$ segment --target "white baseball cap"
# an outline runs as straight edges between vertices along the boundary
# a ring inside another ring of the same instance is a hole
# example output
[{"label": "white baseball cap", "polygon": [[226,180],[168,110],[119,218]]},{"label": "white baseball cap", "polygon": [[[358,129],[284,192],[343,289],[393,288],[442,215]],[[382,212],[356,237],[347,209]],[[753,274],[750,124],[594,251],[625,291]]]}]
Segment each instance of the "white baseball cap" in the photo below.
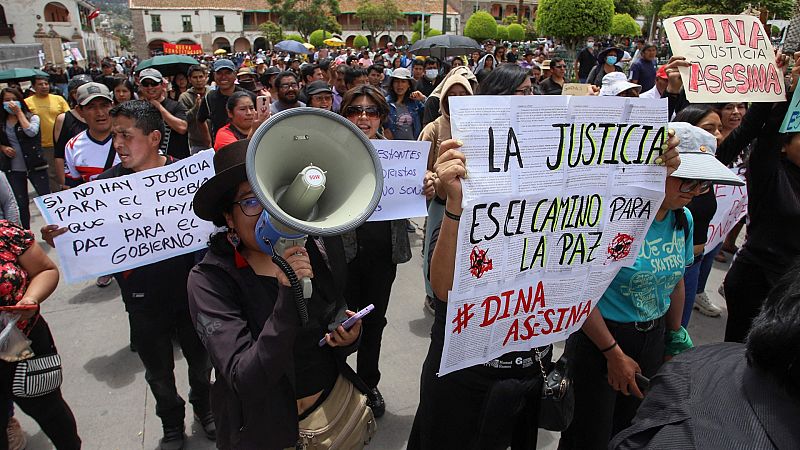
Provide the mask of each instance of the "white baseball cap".
[{"label": "white baseball cap", "polygon": [[698,180],[708,180],[716,184],[741,186],[746,183],[738,177],[715,157],[717,142],[715,137],[707,131],[685,122],[670,122],[668,127],[674,130],[676,136],[680,141],[678,148],[681,162],[677,170],[672,173],[671,177]]}]

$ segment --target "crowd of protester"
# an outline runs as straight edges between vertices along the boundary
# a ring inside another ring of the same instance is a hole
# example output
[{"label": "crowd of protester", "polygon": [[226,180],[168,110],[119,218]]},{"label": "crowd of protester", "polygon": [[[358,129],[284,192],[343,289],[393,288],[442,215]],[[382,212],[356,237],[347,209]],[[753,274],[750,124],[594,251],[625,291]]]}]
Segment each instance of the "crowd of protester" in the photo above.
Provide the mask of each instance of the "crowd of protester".
[{"label": "crowd of protester", "polygon": [[[216,174],[194,197],[195,214],[219,226],[202,255],[187,254],[96,280],[100,288],[117,281],[129,319],[131,348],[141,359],[163,429],[162,450],[184,448],[185,403],[175,384],[172,340],[176,338],[186,358],[194,418],[219,448],[302,448],[314,439],[307,430],[325,425],[355,391],[364,395],[369,408],[350,429],[337,422],[330,432],[343,448],[363,448],[387,406],[379,387],[381,342],[398,265],[411,260],[408,220],[369,222],[342,236],[309,239],[305,247],[289,248],[284,256],[299,277],[314,276],[314,303],[307,326],[297,322],[286,276],[256,242],[253,226],[263,210],[246,178],[245,157],[248,140],[271,115],[293,108],[319,108],[342,115],[371,139],[419,140],[431,142],[423,188],[429,203],[423,250],[424,305],[434,316],[429,349],[422,367],[419,403],[408,442],[409,449],[536,449],[542,374],[553,365],[553,346],[505,354],[490,362],[439,377],[437,373],[443,350],[448,292],[452,286],[466,160],[450,129],[451,96],[561,95],[565,82],[584,82],[590,95],[668,99],[671,132],[658,163],[667,166],[665,196],[646,238],[674,243],[671,252],[640,254],[633,266],[621,270],[585,324],[566,343],[576,395],[574,419],[560,437],[559,449],[642,448],[731,448],[768,448],[778,440],[797,448],[800,438],[788,425],[800,418],[800,234],[800,136],[777,133],[788,103],[688,103],[678,69],[689,64],[679,55],[658,66],[656,46],[643,41],[613,46],[590,37],[571,66],[547,44],[527,46],[489,41],[468,54],[443,59],[415,56],[406,48],[320,50],[301,57],[271,51],[203,58],[186,70],[166,76],[157,67],[136,71],[136,59],[105,60],[84,68],[75,61],[68,69],[46,67],[50,77],[35,77],[25,92],[14,82],[2,90],[0,145],[0,212],[0,271],[12,287],[0,292],[2,304],[40,304],[57,288],[59,271],[33,238],[28,181],[39,195],[70,189],[89,181],[121,176],[163,166],[213,147]],[[39,397],[21,397],[10,388],[17,363],[0,361],[0,407],[10,411],[0,423],[0,448],[24,448],[13,404],[36,420],[57,449],[80,449],[79,430],[58,386]],[[744,220],[717,246],[707,249],[707,229],[717,207],[713,184],[737,184],[728,167],[745,169],[749,199],[745,236],[739,237]],[[712,264],[736,255],[720,289],[727,302],[726,343],[695,349],[687,331],[693,310],[714,318],[723,312],[705,293]],[[36,309],[24,312],[18,323],[36,352],[53,353],[55,346],[45,320]],[[717,440],[715,424],[731,419],[734,408],[741,439]],[[793,61],[777,52],[792,92],[800,74],[800,54]],[[329,327],[372,302],[376,309],[350,329]],[[781,417],[752,406],[762,394],[781,407]],[[51,224],[40,229],[46,244],[68,230]],[[694,158],[701,148],[717,158]],[[678,269],[656,260],[680,260]],[[345,359],[356,353],[355,370]],[[643,376],[652,380],[647,388],[638,380]],[[327,345],[316,345],[324,333]]]}]

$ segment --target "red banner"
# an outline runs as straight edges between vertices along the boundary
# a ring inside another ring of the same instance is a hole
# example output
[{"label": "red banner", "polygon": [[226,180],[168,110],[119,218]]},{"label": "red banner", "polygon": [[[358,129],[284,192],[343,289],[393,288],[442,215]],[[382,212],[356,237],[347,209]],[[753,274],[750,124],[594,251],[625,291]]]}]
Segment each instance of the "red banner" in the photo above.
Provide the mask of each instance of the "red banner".
[{"label": "red banner", "polygon": [[177,54],[196,55],[203,54],[201,45],[193,44],[177,44],[163,43],[163,50],[164,54]]}]

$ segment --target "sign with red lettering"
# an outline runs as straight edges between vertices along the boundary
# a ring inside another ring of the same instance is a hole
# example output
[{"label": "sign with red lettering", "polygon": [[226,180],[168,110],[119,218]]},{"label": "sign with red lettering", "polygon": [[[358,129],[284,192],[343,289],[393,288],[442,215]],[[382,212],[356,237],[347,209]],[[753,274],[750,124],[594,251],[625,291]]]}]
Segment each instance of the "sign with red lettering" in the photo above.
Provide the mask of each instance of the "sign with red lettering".
[{"label": "sign with red lettering", "polygon": [[163,43],[163,50],[164,54],[177,54],[194,55],[198,55],[203,54],[202,47],[201,45],[193,44],[177,44]]},{"label": "sign with red lettering", "polygon": [[[450,98],[452,136],[462,141],[468,176],[462,180],[463,200],[455,253],[453,284],[447,299],[444,348],[438,372],[440,376],[481,363],[496,368],[510,363],[502,356],[561,341],[580,328],[621,268],[631,266],[639,256],[648,230],[664,196],[665,168],[657,163],[667,136],[667,105],[664,99],[582,96],[493,96],[489,102],[482,96],[464,96]],[[523,369],[532,359],[523,356],[510,362]]]},{"label": "sign with red lettering", "polygon": [[767,102],[786,101],[782,70],[776,65],[774,51],[765,30],[757,17],[746,15],[693,15],[669,18],[663,21],[673,54],[685,57],[691,63],[691,67],[681,67],[680,70],[687,98],[691,103],[714,102]]},{"label": "sign with red lettering", "polygon": [[[724,240],[730,230],[741,220],[747,215],[748,195],[746,186],[738,186],[714,185],[717,207],[716,211],[709,225],[705,252],[708,253]],[[732,171],[744,180],[744,168],[733,168]]]}]

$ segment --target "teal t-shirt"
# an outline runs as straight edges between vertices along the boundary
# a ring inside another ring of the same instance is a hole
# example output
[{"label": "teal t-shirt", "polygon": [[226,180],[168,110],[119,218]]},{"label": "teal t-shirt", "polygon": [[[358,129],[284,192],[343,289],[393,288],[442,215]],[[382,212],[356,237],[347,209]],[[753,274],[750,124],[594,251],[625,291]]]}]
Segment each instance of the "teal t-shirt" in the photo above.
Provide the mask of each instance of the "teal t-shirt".
[{"label": "teal t-shirt", "polygon": [[670,304],[670,295],[684,274],[685,268],[693,263],[693,220],[689,209],[683,208],[688,224],[688,232],[676,229],[676,215],[671,210],[662,221],[655,220],[649,228],[634,265],[622,268],[611,283],[597,304],[603,317],[616,322],[643,322],[659,318],[667,312]]}]

